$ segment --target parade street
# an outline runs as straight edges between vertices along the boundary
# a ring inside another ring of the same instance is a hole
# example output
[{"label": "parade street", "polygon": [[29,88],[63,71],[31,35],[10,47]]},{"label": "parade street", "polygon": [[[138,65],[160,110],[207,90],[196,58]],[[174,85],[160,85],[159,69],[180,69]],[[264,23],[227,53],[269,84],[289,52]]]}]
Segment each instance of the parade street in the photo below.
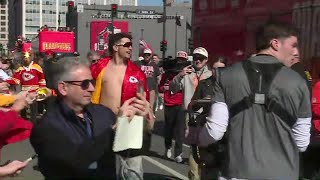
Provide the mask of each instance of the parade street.
[{"label": "parade street", "polygon": [[[182,180],[188,179],[187,177],[188,167],[187,162],[188,164],[187,158],[189,154],[189,149],[187,145],[183,145],[183,154],[184,162],[183,164],[179,164],[173,161],[173,159],[169,160],[164,157],[164,152],[165,152],[163,135],[162,134],[164,122],[163,117],[163,111],[157,111],[157,120],[154,133],[152,137],[152,144],[151,151],[143,157],[144,179],[149,180],[149,179],[153,180],[172,179],[184,179]],[[24,160],[34,155],[34,152],[28,140],[26,140],[21,142],[5,146],[2,150],[1,158],[1,162],[4,163],[8,160],[13,160],[15,159],[20,160]],[[39,180],[44,178],[37,169],[37,160],[35,159],[29,163],[29,165],[25,168],[21,174],[13,179],[22,179]],[[117,160],[117,167],[119,167],[119,164]]]}]

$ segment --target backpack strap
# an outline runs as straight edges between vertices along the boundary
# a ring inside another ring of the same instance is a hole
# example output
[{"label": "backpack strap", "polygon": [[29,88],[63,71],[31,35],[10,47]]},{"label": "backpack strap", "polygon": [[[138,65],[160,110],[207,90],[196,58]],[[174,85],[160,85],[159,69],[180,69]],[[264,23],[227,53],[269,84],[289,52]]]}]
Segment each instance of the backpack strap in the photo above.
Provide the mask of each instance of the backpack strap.
[{"label": "backpack strap", "polygon": [[247,109],[252,107],[253,104],[256,104],[264,106],[268,113],[272,112],[278,116],[287,124],[292,127],[296,120],[289,112],[285,109],[272,97],[271,97],[269,92],[272,82],[283,66],[284,65],[280,63],[266,64],[256,63],[249,60],[241,62],[246,75],[250,86],[250,92],[249,96],[244,97],[244,98],[230,107],[229,112],[229,118],[233,117],[239,113]]}]

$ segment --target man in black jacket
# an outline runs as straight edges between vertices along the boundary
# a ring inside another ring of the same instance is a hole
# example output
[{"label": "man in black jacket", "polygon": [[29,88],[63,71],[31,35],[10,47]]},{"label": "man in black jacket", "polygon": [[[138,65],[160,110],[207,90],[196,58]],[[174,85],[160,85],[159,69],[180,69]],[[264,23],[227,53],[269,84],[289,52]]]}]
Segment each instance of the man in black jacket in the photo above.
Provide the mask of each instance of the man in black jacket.
[{"label": "man in black jacket", "polygon": [[[58,99],[54,107],[46,113],[41,121],[33,127],[32,133],[30,139],[32,145],[39,158],[39,167],[42,174],[48,179],[72,179],[83,178],[116,179],[116,171],[115,156],[112,149],[116,116],[110,109],[100,105],[91,104],[91,97],[94,87],[90,70],[87,66],[74,58],[70,57],[60,59],[57,65],[54,81],[54,86],[58,93]],[[130,118],[136,113],[143,116],[149,107],[149,105],[144,96],[137,94],[137,96],[126,101],[120,109],[118,116],[127,116]]]}]

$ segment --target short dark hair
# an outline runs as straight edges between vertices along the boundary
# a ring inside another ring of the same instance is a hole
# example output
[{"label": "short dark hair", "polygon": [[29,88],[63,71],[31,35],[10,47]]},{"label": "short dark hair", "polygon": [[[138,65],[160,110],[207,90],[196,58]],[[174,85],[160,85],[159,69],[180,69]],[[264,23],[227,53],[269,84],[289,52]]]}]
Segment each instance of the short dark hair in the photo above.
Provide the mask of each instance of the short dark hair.
[{"label": "short dark hair", "polygon": [[113,46],[118,43],[119,43],[119,42],[122,38],[126,38],[130,39],[130,41],[132,40],[132,36],[130,34],[126,33],[118,33],[116,34],[111,34],[107,37],[109,38],[108,41],[108,52],[109,50],[110,54],[113,54]]},{"label": "short dark hair", "polygon": [[268,22],[265,25],[259,28],[256,34],[256,48],[257,52],[266,49],[270,47],[270,41],[273,39],[289,38],[290,36],[294,36],[298,37],[298,29],[296,28],[291,24],[283,22],[273,20]]}]

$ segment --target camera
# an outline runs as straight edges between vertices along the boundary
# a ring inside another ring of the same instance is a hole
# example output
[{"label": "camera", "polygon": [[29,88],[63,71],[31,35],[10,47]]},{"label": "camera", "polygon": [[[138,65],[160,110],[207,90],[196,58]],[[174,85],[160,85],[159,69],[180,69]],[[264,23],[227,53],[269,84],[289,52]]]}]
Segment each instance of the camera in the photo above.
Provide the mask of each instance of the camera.
[{"label": "camera", "polygon": [[[181,60],[172,58],[173,57],[168,57],[163,60],[161,65],[159,66],[163,67],[164,71],[168,73],[176,73],[176,74],[180,72],[184,68],[187,66],[192,65],[192,61]],[[193,69],[195,69],[194,66]]]}]

